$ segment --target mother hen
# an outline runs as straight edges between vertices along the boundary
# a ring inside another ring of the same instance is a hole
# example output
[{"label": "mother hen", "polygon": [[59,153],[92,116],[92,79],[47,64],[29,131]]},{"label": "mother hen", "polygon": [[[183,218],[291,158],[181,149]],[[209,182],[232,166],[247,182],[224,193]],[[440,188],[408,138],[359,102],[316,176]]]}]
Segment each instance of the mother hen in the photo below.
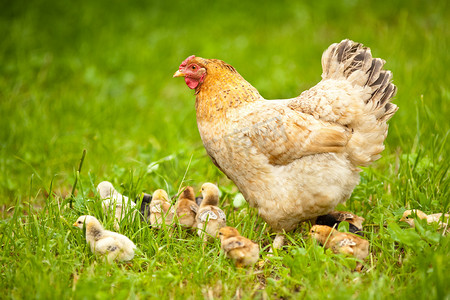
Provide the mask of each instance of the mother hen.
[{"label": "mother hen", "polygon": [[174,77],[183,76],[189,88],[195,89],[197,124],[205,148],[215,165],[227,175],[237,186],[251,206],[256,207],[260,215],[277,233],[273,246],[277,249],[283,245],[284,238],[283,231],[291,231],[301,222],[329,213],[335,206],[349,198],[354,188],[359,182],[359,166],[366,166],[380,157],[388,130],[387,122],[399,108],[389,100],[396,94],[396,87],[392,83],[392,72],[381,69],[386,61],[372,57],[370,49],[348,39],[332,45],[322,55],[322,80],[316,85],[295,98],[282,100],[267,100],[230,65],[220,60],[191,56],[182,62]]}]

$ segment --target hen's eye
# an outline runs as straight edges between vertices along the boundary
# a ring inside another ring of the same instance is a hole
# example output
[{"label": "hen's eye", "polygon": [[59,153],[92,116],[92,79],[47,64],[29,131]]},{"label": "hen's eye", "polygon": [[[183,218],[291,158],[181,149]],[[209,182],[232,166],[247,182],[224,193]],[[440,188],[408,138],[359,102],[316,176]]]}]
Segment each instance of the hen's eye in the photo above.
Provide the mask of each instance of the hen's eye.
[{"label": "hen's eye", "polygon": [[191,66],[191,69],[194,70],[196,69],[196,66]]}]

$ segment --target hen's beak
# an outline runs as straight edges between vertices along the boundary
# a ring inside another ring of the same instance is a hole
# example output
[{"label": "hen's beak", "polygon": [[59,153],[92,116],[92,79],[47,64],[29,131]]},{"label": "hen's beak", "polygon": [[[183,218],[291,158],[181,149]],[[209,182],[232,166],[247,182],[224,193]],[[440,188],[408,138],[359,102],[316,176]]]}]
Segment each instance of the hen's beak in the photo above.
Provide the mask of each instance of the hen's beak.
[{"label": "hen's beak", "polygon": [[178,70],[174,73],[173,78],[178,77],[183,77],[186,75],[184,73]]}]

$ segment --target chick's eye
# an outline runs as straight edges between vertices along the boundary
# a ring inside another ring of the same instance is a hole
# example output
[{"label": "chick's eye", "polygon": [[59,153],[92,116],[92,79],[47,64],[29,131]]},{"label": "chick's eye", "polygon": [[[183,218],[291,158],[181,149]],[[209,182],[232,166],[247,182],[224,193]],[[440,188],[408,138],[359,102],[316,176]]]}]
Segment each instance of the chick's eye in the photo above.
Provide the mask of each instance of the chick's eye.
[{"label": "chick's eye", "polygon": [[82,222],[80,221],[78,221],[78,224],[82,224]]}]

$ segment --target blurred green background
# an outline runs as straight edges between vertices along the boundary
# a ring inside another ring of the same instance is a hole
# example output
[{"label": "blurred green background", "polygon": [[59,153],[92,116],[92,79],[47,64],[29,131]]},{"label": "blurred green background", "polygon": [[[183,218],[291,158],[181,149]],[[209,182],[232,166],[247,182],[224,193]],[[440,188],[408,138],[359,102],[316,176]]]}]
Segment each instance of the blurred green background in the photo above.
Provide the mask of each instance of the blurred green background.
[{"label": "blurred green background", "polygon": [[193,93],[181,79],[171,79],[180,62],[190,55],[221,59],[231,64],[268,99],[291,98],[320,81],[322,52],[332,43],[348,38],[362,43],[371,48],[373,55],[387,60],[386,68],[392,70],[398,93],[395,101],[400,108],[391,123],[384,157],[374,168],[392,164],[403,153],[413,153],[448,166],[442,156],[448,155],[449,107],[450,92],[449,15],[448,1],[329,1],[85,1],[30,1],[17,0],[0,2],[0,178],[0,204],[3,212],[17,200],[30,200],[37,204],[47,195],[51,182],[56,193],[64,197],[70,190],[83,148],[88,150],[82,171],[84,186],[92,187],[101,180],[109,180],[118,185],[134,185],[133,189],[150,191],[163,185],[173,193],[184,177],[195,185],[208,181],[223,181],[224,177],[207,158],[196,127]]}]

